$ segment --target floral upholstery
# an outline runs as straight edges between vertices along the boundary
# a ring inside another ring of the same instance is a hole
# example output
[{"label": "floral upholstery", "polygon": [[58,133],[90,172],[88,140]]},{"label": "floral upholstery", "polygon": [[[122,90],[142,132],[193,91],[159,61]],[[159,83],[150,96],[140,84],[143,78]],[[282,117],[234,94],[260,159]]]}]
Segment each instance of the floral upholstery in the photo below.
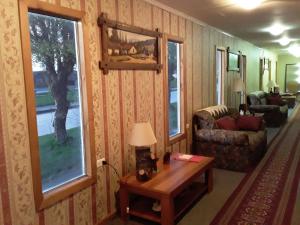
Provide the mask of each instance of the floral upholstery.
[{"label": "floral upholstery", "polygon": [[259,131],[235,131],[218,129],[215,124],[215,120],[227,115],[235,117],[238,116],[237,111],[233,109],[230,109],[225,106],[215,106],[199,110],[194,113],[193,120],[193,154],[209,156],[215,157],[215,167],[238,171],[247,171],[254,167],[258,163],[265,153],[267,140],[266,131],[263,125]]}]

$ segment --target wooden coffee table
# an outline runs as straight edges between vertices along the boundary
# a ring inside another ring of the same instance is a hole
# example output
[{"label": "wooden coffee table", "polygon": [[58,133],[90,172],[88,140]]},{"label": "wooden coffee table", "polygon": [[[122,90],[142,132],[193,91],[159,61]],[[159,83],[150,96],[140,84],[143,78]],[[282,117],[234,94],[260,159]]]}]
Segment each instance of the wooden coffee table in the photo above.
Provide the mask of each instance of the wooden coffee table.
[{"label": "wooden coffee table", "polygon": [[[152,177],[152,179],[146,182],[141,182],[137,181],[135,174],[128,175],[120,179],[120,197],[121,217],[126,222],[128,215],[132,215],[156,222],[165,225],[173,225],[178,218],[193,204],[204,194],[211,191],[213,186],[213,177],[212,168],[214,159],[210,157],[203,157],[200,162],[190,162],[171,159],[170,164],[164,165],[159,162],[159,172]],[[152,210],[152,205],[155,200],[161,201],[161,212],[156,212]],[[201,175],[203,175],[203,179],[201,179]]]}]

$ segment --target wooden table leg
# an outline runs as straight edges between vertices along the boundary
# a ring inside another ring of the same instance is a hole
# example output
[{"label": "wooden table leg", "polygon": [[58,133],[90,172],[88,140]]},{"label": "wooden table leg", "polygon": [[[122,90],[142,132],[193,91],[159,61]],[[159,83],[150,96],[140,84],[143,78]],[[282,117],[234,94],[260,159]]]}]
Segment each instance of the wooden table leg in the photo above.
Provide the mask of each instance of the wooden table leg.
[{"label": "wooden table leg", "polygon": [[171,196],[166,196],[161,199],[161,224],[164,225],[174,225],[174,219],[175,221],[174,214],[174,202]]},{"label": "wooden table leg", "polygon": [[125,222],[126,222],[128,218],[127,208],[129,207],[129,203],[128,192],[125,188],[121,186],[120,189],[120,203],[121,219]]},{"label": "wooden table leg", "polygon": [[205,180],[208,187],[208,193],[210,193],[212,191],[213,187],[213,172],[212,168],[209,168],[205,173]]}]

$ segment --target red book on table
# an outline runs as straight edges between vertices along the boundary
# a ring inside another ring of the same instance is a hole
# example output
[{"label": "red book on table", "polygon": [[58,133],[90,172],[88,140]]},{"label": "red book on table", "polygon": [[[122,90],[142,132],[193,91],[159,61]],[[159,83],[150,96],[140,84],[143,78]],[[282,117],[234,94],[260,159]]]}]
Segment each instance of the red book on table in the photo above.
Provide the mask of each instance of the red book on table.
[{"label": "red book on table", "polygon": [[175,153],[172,155],[173,159],[178,160],[193,162],[199,162],[204,158],[201,156],[187,154],[177,153]]}]

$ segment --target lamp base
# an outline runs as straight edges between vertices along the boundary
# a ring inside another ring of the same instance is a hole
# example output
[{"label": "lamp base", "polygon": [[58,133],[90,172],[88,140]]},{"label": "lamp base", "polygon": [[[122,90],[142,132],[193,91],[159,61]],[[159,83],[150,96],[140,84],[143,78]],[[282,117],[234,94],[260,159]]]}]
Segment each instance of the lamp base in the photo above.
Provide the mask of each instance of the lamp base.
[{"label": "lamp base", "polygon": [[136,147],[135,151],[136,155],[136,177],[138,181],[142,181],[142,182],[150,180],[152,176],[153,168],[153,162],[151,158],[151,156],[150,147]]}]

